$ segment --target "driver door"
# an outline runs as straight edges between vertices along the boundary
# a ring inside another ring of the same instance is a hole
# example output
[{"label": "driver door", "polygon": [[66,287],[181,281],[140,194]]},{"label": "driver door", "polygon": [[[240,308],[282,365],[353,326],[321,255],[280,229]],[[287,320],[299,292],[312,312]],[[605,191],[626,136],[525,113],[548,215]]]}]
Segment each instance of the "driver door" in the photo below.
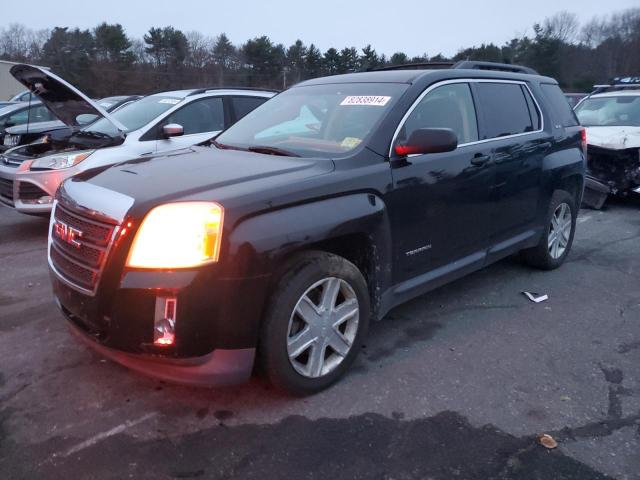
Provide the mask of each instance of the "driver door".
[{"label": "driver door", "polygon": [[400,129],[396,143],[401,143],[417,128],[447,128],[453,130],[458,139],[458,147],[453,152],[411,155],[405,159],[392,157],[393,192],[389,197],[396,270],[394,274],[396,284],[432,271],[434,279],[483,264],[490,237],[491,215],[490,193],[494,171],[490,164],[489,149],[478,141],[478,125],[474,100],[469,83],[454,82],[438,86],[428,92],[415,106]]}]

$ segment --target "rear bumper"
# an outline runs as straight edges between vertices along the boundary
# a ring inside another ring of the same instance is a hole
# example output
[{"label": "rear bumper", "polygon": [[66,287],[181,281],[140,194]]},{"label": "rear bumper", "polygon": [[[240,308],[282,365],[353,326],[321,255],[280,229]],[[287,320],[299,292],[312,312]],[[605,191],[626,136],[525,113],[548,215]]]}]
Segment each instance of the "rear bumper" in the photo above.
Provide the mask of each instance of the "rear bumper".
[{"label": "rear bumper", "polygon": [[71,322],[68,322],[69,327],[73,334],[85,344],[101,355],[134,371],[155,378],[174,383],[196,386],[215,386],[236,384],[245,382],[250,378],[253,367],[255,355],[255,348],[227,350],[218,349],[204,356],[190,359],[168,359],[161,357],[131,354],[105,347],[89,337]]}]

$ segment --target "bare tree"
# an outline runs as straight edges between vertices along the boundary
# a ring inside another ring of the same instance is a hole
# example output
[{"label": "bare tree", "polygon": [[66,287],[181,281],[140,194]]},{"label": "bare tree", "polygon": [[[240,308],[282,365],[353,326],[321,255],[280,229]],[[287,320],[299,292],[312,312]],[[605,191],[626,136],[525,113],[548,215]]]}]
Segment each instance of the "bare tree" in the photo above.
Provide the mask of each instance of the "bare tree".
[{"label": "bare tree", "polygon": [[552,38],[569,44],[576,43],[578,37],[579,27],[579,22],[576,14],[566,11],[561,11],[552,16],[545,19],[543,26],[545,35]]}]

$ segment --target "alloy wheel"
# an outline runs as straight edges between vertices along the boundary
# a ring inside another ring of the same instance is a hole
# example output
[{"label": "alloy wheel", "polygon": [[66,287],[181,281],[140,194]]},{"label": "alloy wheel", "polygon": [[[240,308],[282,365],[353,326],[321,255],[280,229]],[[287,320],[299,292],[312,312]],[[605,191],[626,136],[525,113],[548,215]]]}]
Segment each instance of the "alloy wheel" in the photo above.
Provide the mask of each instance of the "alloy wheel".
[{"label": "alloy wheel", "polygon": [[563,255],[567,248],[571,234],[572,224],[572,214],[570,206],[564,202],[558,205],[552,216],[548,239],[548,250],[551,257],[555,260],[559,259]]},{"label": "alloy wheel", "polygon": [[287,339],[287,351],[291,364],[300,375],[310,378],[316,378],[330,373],[347,357],[353,345],[358,331],[359,313],[359,303],[354,290],[345,280],[334,277],[327,277],[315,283],[305,291],[296,304],[290,318]]}]

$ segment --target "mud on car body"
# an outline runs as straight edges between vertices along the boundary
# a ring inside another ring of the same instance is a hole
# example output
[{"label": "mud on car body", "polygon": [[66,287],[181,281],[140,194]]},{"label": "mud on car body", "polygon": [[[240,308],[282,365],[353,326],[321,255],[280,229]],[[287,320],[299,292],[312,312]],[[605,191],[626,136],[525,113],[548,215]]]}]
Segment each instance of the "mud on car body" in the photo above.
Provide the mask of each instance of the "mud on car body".
[{"label": "mud on car body", "polygon": [[549,270],[561,265],[570,250],[584,181],[584,148],[580,126],[563,126],[556,112],[573,115],[555,80],[528,72],[486,71],[468,63],[465,69],[376,71],[308,80],[274,97],[205,146],[197,146],[173,155],[140,158],[107,169],[88,171],[65,182],[59,190],[50,224],[49,261],[55,297],[73,332],[98,351],[134,369],[172,381],[210,385],[248,379],[256,356],[271,382],[292,392],[305,395],[327,387],[344,374],[360,349],[370,319],[381,319],[392,307],[518,251],[532,265]]},{"label": "mud on car body", "polygon": [[580,102],[576,109],[576,113],[582,125],[586,127],[588,145],[587,168],[588,179],[584,202],[595,208],[601,207],[608,194],[627,195],[632,192],[640,193],[640,77],[627,77],[614,80],[610,85],[597,86],[595,92]]},{"label": "mud on car body", "polygon": [[[175,91],[153,94],[110,113],[62,79],[46,70],[27,65],[16,65],[11,68],[12,75],[31,90],[57,118],[69,128],[55,131],[30,144],[10,149],[0,156],[0,203],[27,214],[50,214],[56,189],[62,181],[88,169],[99,168],[136,157],[177,150],[208,140],[252,109],[274,95],[272,91],[241,89],[206,88]],[[95,121],[81,127],[82,119],[90,116],[97,117]]]}]

